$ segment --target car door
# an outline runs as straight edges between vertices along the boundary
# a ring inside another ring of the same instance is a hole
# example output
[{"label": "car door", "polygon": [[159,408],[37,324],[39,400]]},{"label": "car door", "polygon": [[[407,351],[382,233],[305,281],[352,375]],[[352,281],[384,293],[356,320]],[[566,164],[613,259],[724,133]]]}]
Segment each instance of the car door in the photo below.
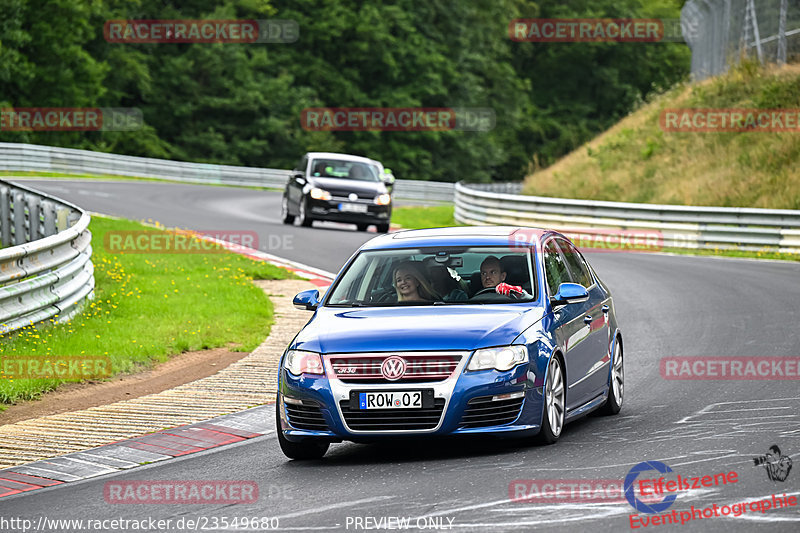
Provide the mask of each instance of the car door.
[{"label": "car door", "polygon": [[609,351],[609,326],[608,315],[610,303],[608,295],[600,285],[595,280],[582,255],[570,242],[562,238],[555,238],[569,268],[571,277],[574,283],[579,283],[589,291],[589,299],[586,305],[584,323],[589,326],[588,337],[582,341],[587,347],[588,366],[585,376],[585,387],[580,387],[590,398],[600,393],[607,385],[610,356]]},{"label": "car door", "polygon": [[[588,302],[557,306],[553,309],[556,343],[563,348],[566,371],[567,395],[566,393],[567,410],[573,409],[588,400],[589,388],[585,378],[592,363],[592,352],[587,341],[591,327],[583,321],[589,306]],[[556,294],[561,283],[573,282],[572,276],[565,259],[554,238],[544,241],[543,255],[548,293],[551,298]]]}]

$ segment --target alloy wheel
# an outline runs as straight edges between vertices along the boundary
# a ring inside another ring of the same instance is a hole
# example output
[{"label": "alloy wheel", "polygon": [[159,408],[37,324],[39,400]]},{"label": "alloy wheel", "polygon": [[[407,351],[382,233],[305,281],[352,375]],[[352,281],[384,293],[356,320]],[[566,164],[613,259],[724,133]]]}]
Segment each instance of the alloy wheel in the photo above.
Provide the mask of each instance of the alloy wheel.
[{"label": "alloy wheel", "polygon": [[549,365],[547,381],[545,389],[545,395],[547,419],[553,436],[558,437],[564,425],[565,399],[564,383],[559,361],[556,357],[553,357]]}]

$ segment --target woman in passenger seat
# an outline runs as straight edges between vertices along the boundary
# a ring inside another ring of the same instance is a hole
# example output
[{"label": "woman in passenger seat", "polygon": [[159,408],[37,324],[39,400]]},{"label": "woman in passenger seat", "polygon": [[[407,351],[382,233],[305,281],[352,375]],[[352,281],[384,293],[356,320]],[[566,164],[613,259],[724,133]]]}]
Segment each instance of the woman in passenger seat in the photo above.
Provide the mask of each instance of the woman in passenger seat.
[{"label": "woman in passenger seat", "polygon": [[398,265],[394,271],[393,282],[396,292],[398,302],[413,301],[428,301],[439,300],[439,296],[419,269],[417,265],[411,262],[406,261]]}]

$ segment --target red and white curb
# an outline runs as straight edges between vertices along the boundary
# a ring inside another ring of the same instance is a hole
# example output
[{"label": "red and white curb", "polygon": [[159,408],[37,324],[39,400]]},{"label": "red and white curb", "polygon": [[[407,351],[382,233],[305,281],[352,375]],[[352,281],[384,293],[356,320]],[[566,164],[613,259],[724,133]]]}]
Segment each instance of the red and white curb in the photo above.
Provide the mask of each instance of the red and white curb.
[{"label": "red and white curb", "polygon": [[243,441],[274,432],[269,421],[273,406],[270,404],[192,424],[172,428],[66,455],[0,470],[0,498],[130,469],[146,464],[161,461]]}]

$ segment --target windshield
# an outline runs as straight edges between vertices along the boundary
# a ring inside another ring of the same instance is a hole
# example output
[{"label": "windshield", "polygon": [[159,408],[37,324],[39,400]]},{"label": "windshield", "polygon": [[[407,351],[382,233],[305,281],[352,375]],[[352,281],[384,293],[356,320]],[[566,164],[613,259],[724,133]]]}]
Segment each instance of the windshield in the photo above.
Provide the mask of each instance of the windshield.
[{"label": "windshield", "polygon": [[376,165],[357,161],[353,161],[330,159],[315,159],[312,162],[310,175],[314,177],[325,177],[357,180],[362,181],[380,181],[379,170]]},{"label": "windshield", "polygon": [[[419,305],[507,303],[517,301],[530,301],[535,299],[535,282],[530,255],[527,250],[513,250],[506,247],[465,247],[455,248],[442,247],[438,248],[366,251],[359,254],[332,289],[325,305],[343,307]],[[524,292],[503,296],[493,289],[500,282],[520,287]]]}]

